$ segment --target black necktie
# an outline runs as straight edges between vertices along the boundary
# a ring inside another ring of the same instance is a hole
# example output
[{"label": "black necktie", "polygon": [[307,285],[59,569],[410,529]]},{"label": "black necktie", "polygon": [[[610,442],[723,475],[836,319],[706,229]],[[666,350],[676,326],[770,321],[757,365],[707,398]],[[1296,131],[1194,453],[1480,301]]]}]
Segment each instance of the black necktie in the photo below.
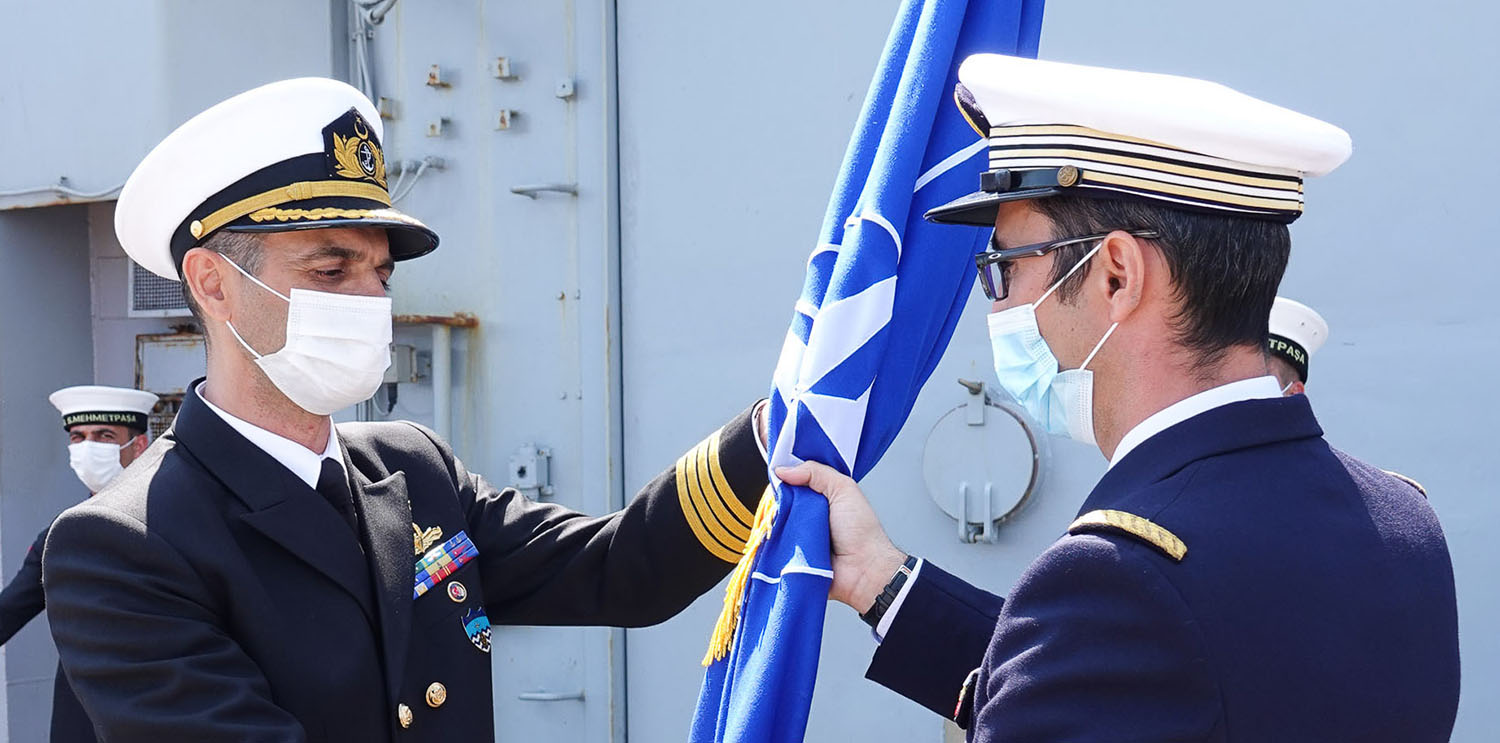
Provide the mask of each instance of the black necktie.
[{"label": "black necktie", "polygon": [[348,524],[353,533],[358,536],[357,516],[354,507],[351,489],[344,471],[339,461],[332,458],[324,458],[316,489]]}]

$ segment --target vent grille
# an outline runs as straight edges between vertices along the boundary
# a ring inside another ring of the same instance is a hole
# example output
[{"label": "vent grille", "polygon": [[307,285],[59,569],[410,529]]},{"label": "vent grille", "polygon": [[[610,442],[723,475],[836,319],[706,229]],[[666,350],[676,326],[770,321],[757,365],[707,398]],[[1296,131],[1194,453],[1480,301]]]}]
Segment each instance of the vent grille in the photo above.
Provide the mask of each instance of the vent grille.
[{"label": "vent grille", "polygon": [[158,276],[132,262],[130,278],[130,296],[129,317],[164,317],[189,316],[190,312],[183,296],[181,284]]},{"label": "vent grille", "polygon": [[148,419],[150,438],[152,442],[156,441],[171,425],[182,405],[182,396],[162,396],[153,410]]}]

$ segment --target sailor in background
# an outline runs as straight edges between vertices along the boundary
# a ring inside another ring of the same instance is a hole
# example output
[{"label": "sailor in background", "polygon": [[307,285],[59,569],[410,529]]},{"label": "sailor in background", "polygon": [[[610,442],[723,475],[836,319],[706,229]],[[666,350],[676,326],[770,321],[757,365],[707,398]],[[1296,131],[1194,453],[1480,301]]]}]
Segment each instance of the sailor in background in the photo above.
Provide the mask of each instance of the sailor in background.
[{"label": "sailor in background", "polygon": [[[1062,537],[1035,559],[1003,600],[898,550],[875,524],[832,519],[835,579],[831,595],[859,610],[881,639],[867,676],[965,726],[972,741],[1352,741],[1447,742],[1460,698],[1457,614],[1451,561],[1439,521],[1418,488],[1330,447],[1305,395],[1286,396],[1265,363],[1269,315],[1291,249],[1287,225],[1303,211],[1303,178],[1332,171],[1351,153],[1347,134],[1328,124],[1205,81],[980,54],[961,65],[959,103],[991,148],[981,191],[929,212],[931,220],[994,227],[993,249],[976,257],[984,290],[994,302],[989,327],[998,381],[1047,431],[1097,446],[1111,464]],[[828,467],[807,464],[777,474],[794,485],[809,481],[837,507],[858,486]]]},{"label": "sailor in background", "polygon": [[[149,440],[149,416],[158,399],[155,394],[133,389],[91,385],[64,388],[49,395],[49,401],[60,411],[69,442],[70,465],[91,495],[100,491],[146,450]],[[46,608],[43,586],[42,555],[50,526],[41,531],[27,553],[20,570],[0,592],[0,645],[6,643],[23,627]],[[91,742],[95,740],[92,727],[60,668],[55,676],[50,739],[53,743]]]},{"label": "sailor in background", "polygon": [[233,97],[184,123],[148,154],[123,187],[116,212],[116,234],[133,261],[163,277],[181,282],[207,337],[207,377],[191,384],[172,428],[109,489],[58,517],[47,543],[43,567],[53,632],[63,666],[102,738],[115,743],[246,741],[485,741],[492,740],[491,623],[646,626],[670,618],[726,575],[738,559],[768,477],[749,409],[690,451],[617,513],[595,518],[496,487],[465,467],[432,431],[408,422],[333,424],[329,415],[371,397],[389,364],[393,319],[386,286],[397,264],[435,250],[438,237],[421,222],[390,207],[380,117],[369,100],[344,82],[309,78],[273,83]]},{"label": "sailor in background", "polygon": [[1268,349],[1270,370],[1282,385],[1283,394],[1304,394],[1309,372],[1310,358],[1326,343],[1329,328],[1324,318],[1311,308],[1299,302],[1279,296],[1275,299],[1270,315]]}]

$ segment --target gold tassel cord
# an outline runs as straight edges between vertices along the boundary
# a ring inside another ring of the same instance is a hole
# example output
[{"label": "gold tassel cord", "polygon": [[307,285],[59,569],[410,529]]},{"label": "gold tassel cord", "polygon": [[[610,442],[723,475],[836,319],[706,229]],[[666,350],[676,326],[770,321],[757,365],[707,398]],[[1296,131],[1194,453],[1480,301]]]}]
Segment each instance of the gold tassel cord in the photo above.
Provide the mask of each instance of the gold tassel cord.
[{"label": "gold tassel cord", "polygon": [[708,650],[702,661],[702,666],[707,667],[723,658],[729,653],[739,621],[745,593],[759,547],[769,534],[777,512],[776,502],[771,488],[767,487],[756,509],[752,530],[740,559],[731,574],[722,609],[711,637]]}]

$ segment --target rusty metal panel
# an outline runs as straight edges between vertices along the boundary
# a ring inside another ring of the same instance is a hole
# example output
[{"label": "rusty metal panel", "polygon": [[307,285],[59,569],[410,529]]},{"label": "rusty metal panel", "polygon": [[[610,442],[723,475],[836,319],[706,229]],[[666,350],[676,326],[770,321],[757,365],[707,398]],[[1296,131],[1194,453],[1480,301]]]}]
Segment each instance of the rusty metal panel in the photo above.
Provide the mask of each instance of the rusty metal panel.
[{"label": "rusty metal panel", "polygon": [[135,388],[148,391],[164,396],[182,396],[191,382],[205,374],[205,336],[199,333],[181,332],[166,334],[149,334],[136,336]]}]

